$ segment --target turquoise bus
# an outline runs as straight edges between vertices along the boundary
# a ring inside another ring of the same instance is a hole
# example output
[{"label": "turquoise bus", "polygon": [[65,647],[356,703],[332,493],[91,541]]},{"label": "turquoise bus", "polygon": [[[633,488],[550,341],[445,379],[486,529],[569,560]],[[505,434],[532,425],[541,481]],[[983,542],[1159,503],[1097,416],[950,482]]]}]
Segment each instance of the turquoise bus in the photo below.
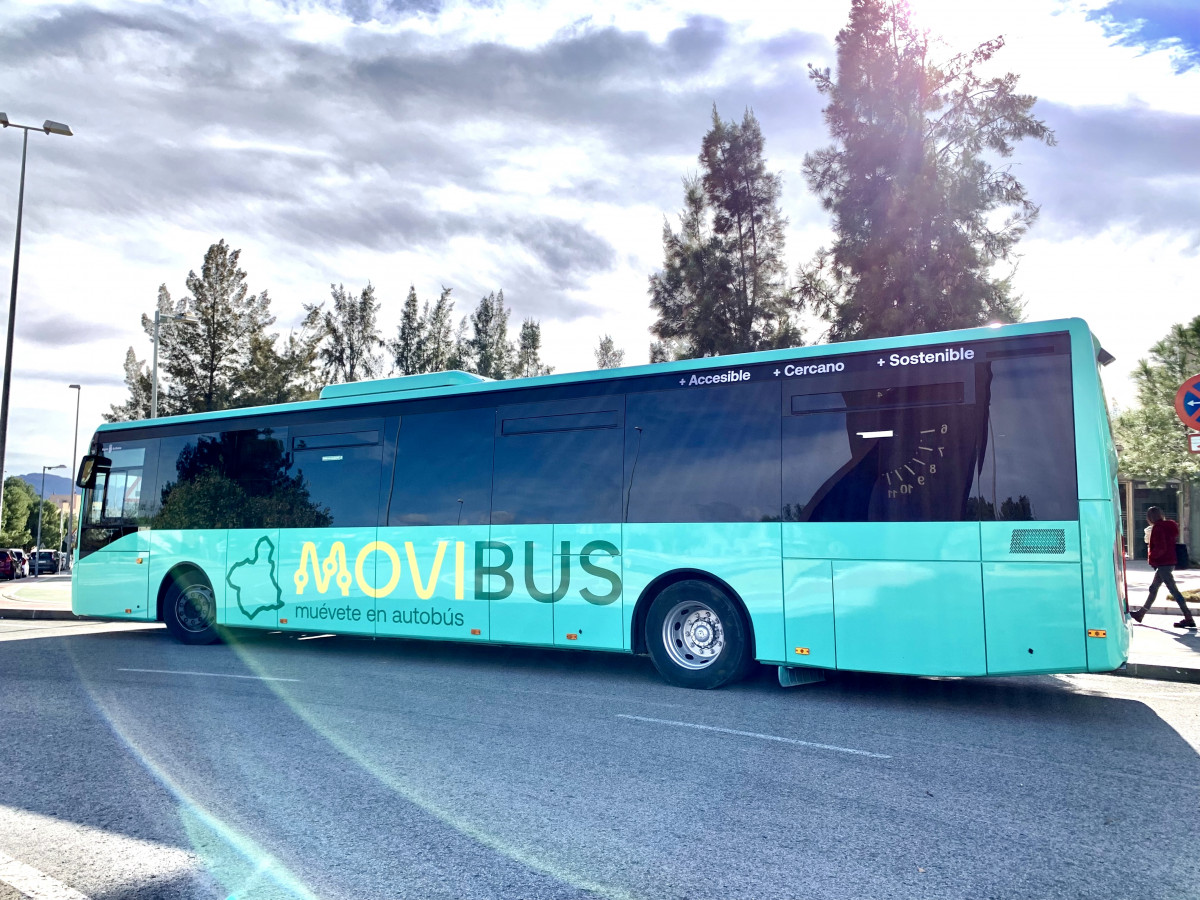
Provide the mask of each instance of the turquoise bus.
[{"label": "turquoise bus", "polygon": [[1116,457],[1098,370],[1108,357],[1082,320],[1069,319],[503,381],[447,372],[328,386],[316,401],[102,425],[77,476],[86,493],[71,596],[77,615],[162,623],[185,644],[213,643],[224,629],[249,628],[647,653],[666,681],[708,689],[736,680],[755,662],[778,666],[783,684],[818,680],[825,669],[944,676],[1114,671],[1125,663],[1129,643]]}]

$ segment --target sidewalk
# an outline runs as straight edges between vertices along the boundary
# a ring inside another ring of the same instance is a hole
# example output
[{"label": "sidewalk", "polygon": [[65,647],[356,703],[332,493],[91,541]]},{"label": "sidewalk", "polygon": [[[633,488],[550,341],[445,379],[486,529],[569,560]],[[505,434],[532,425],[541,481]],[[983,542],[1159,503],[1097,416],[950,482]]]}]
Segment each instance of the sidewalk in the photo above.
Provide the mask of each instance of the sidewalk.
[{"label": "sidewalk", "polygon": [[60,573],[52,575],[44,575],[0,583],[0,619],[61,619],[72,620],[78,618],[71,611],[71,590],[70,573]]},{"label": "sidewalk", "polygon": [[[1161,588],[1154,606],[1141,625],[1134,625],[1127,669],[1113,674],[1128,677],[1200,683],[1200,631],[1176,629],[1171,626],[1181,615],[1177,605]],[[71,611],[69,572],[35,578],[30,577],[0,584],[0,619],[77,619]],[[1127,581],[1131,608],[1138,608],[1146,598],[1153,571],[1144,560],[1127,562]],[[1200,568],[1175,572],[1176,581],[1182,592],[1200,591]],[[1200,619],[1200,599],[1190,603],[1194,617]]]}]

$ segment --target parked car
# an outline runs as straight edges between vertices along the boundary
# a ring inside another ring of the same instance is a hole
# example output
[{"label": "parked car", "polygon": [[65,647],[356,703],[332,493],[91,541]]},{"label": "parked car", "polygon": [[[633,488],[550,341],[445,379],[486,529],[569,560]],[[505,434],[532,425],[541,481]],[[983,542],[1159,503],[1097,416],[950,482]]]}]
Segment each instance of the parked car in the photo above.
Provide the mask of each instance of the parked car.
[{"label": "parked car", "polygon": [[34,574],[56,574],[59,570],[57,554],[54,550],[41,550],[36,552],[32,555],[33,559],[31,566]]},{"label": "parked car", "polygon": [[13,559],[7,550],[0,550],[0,579],[6,579],[11,580],[15,578],[16,567]]},{"label": "parked car", "polygon": [[29,573],[29,561],[25,552],[19,548],[9,548],[7,551],[14,561],[15,569],[14,578],[20,578],[26,577]]}]

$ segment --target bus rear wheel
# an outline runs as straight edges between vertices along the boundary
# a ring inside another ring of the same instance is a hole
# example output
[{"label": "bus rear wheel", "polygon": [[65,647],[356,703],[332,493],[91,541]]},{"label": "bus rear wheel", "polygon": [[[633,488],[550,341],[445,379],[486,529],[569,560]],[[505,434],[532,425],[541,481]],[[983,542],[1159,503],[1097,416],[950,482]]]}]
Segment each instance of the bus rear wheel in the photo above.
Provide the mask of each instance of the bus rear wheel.
[{"label": "bus rear wheel", "polygon": [[164,598],[163,618],[167,628],[174,637],[182,643],[196,645],[213,643],[219,640],[215,599],[211,585],[200,576],[188,575],[173,581]]},{"label": "bus rear wheel", "polygon": [[749,633],[739,607],[726,593],[705,581],[685,580],[668,586],[654,600],[647,614],[645,637],[648,652],[657,670],[672,685],[699,689],[714,689],[737,680],[744,675],[751,661]]}]

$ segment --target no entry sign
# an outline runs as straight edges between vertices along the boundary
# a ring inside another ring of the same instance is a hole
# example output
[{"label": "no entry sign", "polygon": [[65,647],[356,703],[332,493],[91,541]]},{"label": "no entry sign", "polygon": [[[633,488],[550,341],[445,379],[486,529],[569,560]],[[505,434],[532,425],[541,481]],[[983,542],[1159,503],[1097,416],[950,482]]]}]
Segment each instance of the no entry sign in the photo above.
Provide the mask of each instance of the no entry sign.
[{"label": "no entry sign", "polygon": [[1180,387],[1175,399],[1175,407],[1178,417],[1190,428],[1200,430],[1200,373],[1191,377]]}]

